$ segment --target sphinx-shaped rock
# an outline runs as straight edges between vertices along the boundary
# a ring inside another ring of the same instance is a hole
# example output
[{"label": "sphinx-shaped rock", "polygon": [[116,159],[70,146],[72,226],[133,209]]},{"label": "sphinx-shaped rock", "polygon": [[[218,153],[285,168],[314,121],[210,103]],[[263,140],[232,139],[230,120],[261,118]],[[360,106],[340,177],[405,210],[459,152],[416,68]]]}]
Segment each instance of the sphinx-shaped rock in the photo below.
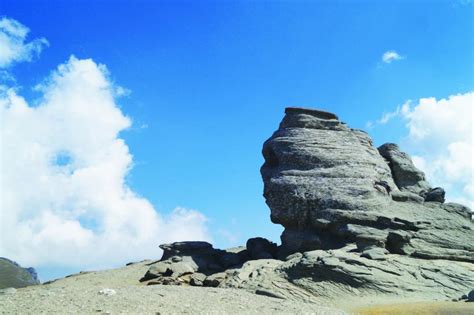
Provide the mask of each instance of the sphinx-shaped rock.
[{"label": "sphinx-shaped rock", "polygon": [[285,229],[281,237],[283,254],[320,249],[335,249],[354,243],[361,252],[374,247],[385,248],[388,252],[423,258],[447,259],[474,262],[474,228],[469,208],[453,203],[443,204],[445,192],[430,187],[423,173],[414,166],[408,155],[400,151],[397,145],[385,144],[377,150],[372,144],[372,140],[365,132],[348,127],[333,114],[315,110],[295,108],[288,108],[279,128],[263,146],[264,164],[261,169],[264,185],[264,196],[271,211],[271,221],[284,225]]}]

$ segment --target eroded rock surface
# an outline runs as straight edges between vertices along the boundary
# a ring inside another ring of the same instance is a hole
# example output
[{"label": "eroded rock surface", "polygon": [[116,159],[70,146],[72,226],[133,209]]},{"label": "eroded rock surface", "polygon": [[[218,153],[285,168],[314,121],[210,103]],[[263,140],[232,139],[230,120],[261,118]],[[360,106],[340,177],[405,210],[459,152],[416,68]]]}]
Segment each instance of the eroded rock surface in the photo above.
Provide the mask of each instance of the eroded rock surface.
[{"label": "eroded rock surface", "polygon": [[456,260],[474,262],[474,228],[469,208],[454,203],[444,204],[444,190],[440,188],[431,188],[423,173],[414,166],[409,156],[393,144],[386,144],[376,149],[366,132],[349,128],[334,115],[316,110],[288,108],[279,128],[263,146],[264,164],[261,169],[264,185],[264,196],[271,211],[271,221],[284,225],[285,230],[281,237],[284,254],[319,249],[334,249],[355,243],[360,251],[373,247],[379,247],[394,253],[423,258]]},{"label": "eroded rock surface", "polygon": [[243,264],[249,261],[261,259],[274,259],[277,255],[277,245],[261,237],[248,239],[246,247],[240,247],[226,250],[214,249],[212,245],[206,242],[179,242],[160,245],[163,250],[163,255],[159,262],[152,263],[147,273],[139,280],[150,284],[165,284],[202,286],[217,287],[221,285],[227,277],[225,271],[235,269],[241,268]]}]

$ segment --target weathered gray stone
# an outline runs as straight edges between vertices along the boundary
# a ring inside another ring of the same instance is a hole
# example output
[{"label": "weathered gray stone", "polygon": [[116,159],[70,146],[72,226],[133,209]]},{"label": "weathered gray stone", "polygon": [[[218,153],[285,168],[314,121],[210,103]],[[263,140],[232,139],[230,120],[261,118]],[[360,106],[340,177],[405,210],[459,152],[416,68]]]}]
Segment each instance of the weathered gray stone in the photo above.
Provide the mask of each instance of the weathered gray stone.
[{"label": "weathered gray stone", "polygon": [[226,278],[226,273],[222,272],[218,272],[220,273],[215,273],[209,276],[207,276],[203,283],[204,283],[204,286],[214,287],[218,287],[221,283],[223,283]]},{"label": "weathered gray stone", "polygon": [[419,195],[412,193],[408,191],[403,191],[405,192],[399,191],[395,191],[391,193],[391,196],[394,201],[405,202],[411,202],[422,203],[424,202],[424,198]]},{"label": "weathered gray stone", "polygon": [[172,272],[170,268],[170,264],[166,262],[157,262],[149,267],[148,271],[146,273],[140,280],[141,282],[146,281],[157,278],[163,276],[171,276]]},{"label": "weathered gray stone", "polygon": [[[428,259],[444,259],[474,262],[474,226],[467,209],[457,205],[440,203],[441,189],[431,189],[423,173],[414,166],[409,156],[393,144],[384,144],[377,151],[366,133],[349,128],[334,116],[321,115],[319,111],[294,108],[287,110],[279,129],[263,145],[264,164],[261,169],[264,185],[264,196],[271,211],[271,221],[284,225],[285,229],[281,237],[282,244],[278,257],[285,257],[292,253],[320,249],[337,249],[349,244],[357,244],[359,251],[374,247],[385,248],[394,253]],[[420,195],[431,196],[426,200],[439,202],[424,202]]]},{"label": "weathered gray stone", "polygon": [[417,194],[419,194],[424,191],[428,191],[430,187],[425,177],[424,173],[415,167],[410,157],[405,153],[401,151],[397,144],[387,143],[378,148],[378,150],[382,156],[386,159],[391,169],[394,181],[400,190],[407,191]]},{"label": "weathered gray stone", "polygon": [[205,278],[206,280],[206,275],[202,273],[195,273],[190,276],[190,285],[195,286],[203,286],[204,284]]},{"label": "weathered gray stone", "polygon": [[248,256],[252,259],[271,259],[276,257],[278,248],[276,244],[264,238],[259,237],[255,238],[252,238],[248,240],[246,245],[247,251]]},{"label": "weathered gray stone", "polygon": [[[325,230],[330,229],[333,222],[330,212],[322,213],[326,209],[373,211],[390,203],[389,191],[398,189],[392,179],[389,167],[373,146],[371,140],[365,132],[351,129],[334,118],[327,120],[317,111],[292,109],[288,111],[280,127],[264,145],[263,152],[265,163],[260,170],[264,181],[264,194],[267,203],[272,210],[271,215],[272,222],[281,224],[286,228],[282,245],[292,251],[332,247],[345,243],[345,236],[328,235]],[[330,223],[325,225],[325,220]]]},{"label": "weathered gray stone", "polygon": [[363,251],[361,255],[361,257],[362,257],[374,260],[385,260],[386,258],[386,256],[385,256],[388,252],[386,249],[378,247],[372,247],[374,248],[369,248]]},{"label": "weathered gray stone", "polygon": [[445,193],[444,189],[440,187],[430,189],[426,194],[423,194],[425,199],[425,201],[429,202],[430,201],[444,203],[445,201]]},{"label": "weathered gray stone", "polygon": [[193,268],[193,266],[192,265],[185,262],[178,262],[170,265],[170,269],[172,273],[171,276],[171,277],[176,278],[182,276],[182,275],[191,274],[198,270],[196,269],[198,268]]},{"label": "weathered gray stone", "polygon": [[241,256],[237,253],[236,253],[227,252],[223,253],[219,260],[221,266],[226,269],[233,266],[239,265],[243,261]]},{"label": "weathered gray stone", "polygon": [[278,269],[283,272],[290,282],[315,294],[329,297],[346,296],[356,288],[361,296],[378,295],[417,297],[427,299],[442,299],[459,297],[460,292],[465,292],[474,285],[474,269],[472,265],[458,262],[441,260],[427,260],[398,255],[388,254],[384,260],[372,260],[361,257],[347,248],[338,250],[327,251],[319,250],[308,252],[298,261],[290,261],[281,265]]}]

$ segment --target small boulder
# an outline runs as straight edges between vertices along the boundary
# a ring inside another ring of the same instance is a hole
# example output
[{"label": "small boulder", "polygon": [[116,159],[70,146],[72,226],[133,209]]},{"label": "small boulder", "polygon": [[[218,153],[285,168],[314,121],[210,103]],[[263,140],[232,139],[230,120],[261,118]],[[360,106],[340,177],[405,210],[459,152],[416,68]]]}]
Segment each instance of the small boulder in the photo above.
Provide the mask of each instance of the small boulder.
[{"label": "small boulder", "polygon": [[220,272],[211,275],[207,277],[206,278],[203,283],[204,283],[204,286],[213,287],[217,287],[224,281],[226,277],[226,273],[224,272]]},{"label": "small boulder", "polygon": [[189,264],[185,262],[176,262],[178,263],[173,263],[169,265],[169,268],[171,271],[172,272],[171,277],[176,278],[183,275],[195,273],[194,272],[198,270],[196,269],[195,269]]},{"label": "small boulder", "polygon": [[474,302],[474,289],[470,291],[467,296],[467,301],[472,302]]},{"label": "small boulder", "polygon": [[195,273],[190,276],[190,285],[195,286],[203,286],[204,284],[205,278],[206,280],[206,275],[202,273]]},{"label": "small boulder", "polygon": [[440,187],[436,187],[431,189],[427,192],[424,194],[423,193],[425,201],[430,202],[430,201],[444,203],[445,201],[445,191],[444,189]]},{"label": "small boulder", "polygon": [[248,254],[251,259],[270,259],[275,258],[277,254],[278,248],[276,244],[264,238],[256,237],[257,238],[252,238],[247,241],[246,246]]},{"label": "small boulder", "polygon": [[163,262],[159,262],[150,266],[150,267],[146,273],[139,281],[141,282],[146,281],[157,278],[163,276],[170,276],[173,272],[170,268],[170,264]]}]

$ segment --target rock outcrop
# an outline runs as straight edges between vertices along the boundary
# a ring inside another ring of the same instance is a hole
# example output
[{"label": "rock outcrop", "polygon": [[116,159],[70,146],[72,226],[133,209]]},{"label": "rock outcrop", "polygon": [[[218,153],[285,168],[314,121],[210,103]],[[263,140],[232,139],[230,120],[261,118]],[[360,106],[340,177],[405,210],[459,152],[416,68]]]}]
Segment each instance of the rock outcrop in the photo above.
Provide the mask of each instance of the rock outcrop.
[{"label": "rock outcrop", "polygon": [[346,301],[375,296],[433,300],[438,299],[457,299],[474,288],[474,226],[469,208],[453,203],[444,203],[445,193],[441,187],[432,188],[421,171],[416,168],[407,154],[402,152],[396,144],[386,144],[376,149],[366,132],[349,128],[332,113],[300,108],[288,108],[279,128],[263,146],[264,164],[261,169],[264,185],[264,196],[271,211],[271,221],[285,226],[280,246],[262,238],[249,239],[245,247],[219,251],[206,242],[184,242],[160,245],[164,252],[161,260],[152,264],[141,281],[150,284],[168,284],[240,288],[259,294],[276,298],[303,301],[342,298]]},{"label": "rock outcrop", "polygon": [[163,256],[159,261],[151,265],[148,271],[139,281],[149,284],[173,284],[177,285],[188,284],[195,286],[204,286],[217,287],[225,279],[224,275],[224,271],[231,269],[240,268],[246,261],[261,259],[275,259],[277,255],[277,245],[263,238],[258,237],[247,240],[247,246],[224,250],[214,249],[212,245],[206,242],[181,242],[159,245],[163,252]]},{"label": "rock outcrop", "polygon": [[6,258],[0,257],[0,289],[9,288],[19,288],[39,284],[40,282],[37,276],[36,271],[32,268],[24,268],[15,262],[11,260]]},{"label": "rock outcrop", "polygon": [[389,252],[423,258],[456,260],[474,262],[474,227],[469,209],[461,205],[450,203],[444,204],[444,190],[430,187],[423,173],[415,167],[407,154],[400,151],[397,145],[385,144],[377,150],[366,132],[349,128],[334,115],[316,110],[288,108],[279,129],[264,143],[263,152],[265,163],[261,169],[264,185],[264,196],[271,211],[271,221],[284,225],[285,230],[281,237],[283,253],[321,249],[337,249],[352,243],[356,243],[360,252],[375,246]]}]

